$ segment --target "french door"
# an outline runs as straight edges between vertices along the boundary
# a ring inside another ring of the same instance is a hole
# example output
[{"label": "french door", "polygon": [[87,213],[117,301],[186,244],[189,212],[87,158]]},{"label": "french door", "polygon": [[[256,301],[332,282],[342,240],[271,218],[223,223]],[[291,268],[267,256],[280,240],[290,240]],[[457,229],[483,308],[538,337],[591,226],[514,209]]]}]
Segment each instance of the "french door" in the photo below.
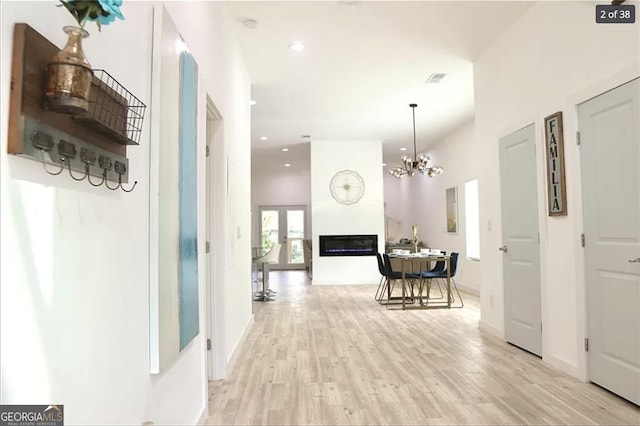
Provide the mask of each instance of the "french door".
[{"label": "french door", "polygon": [[282,269],[292,270],[299,269],[304,269],[304,259],[303,242],[305,234],[306,210],[306,206],[261,206],[259,210],[260,212],[260,234],[259,232],[260,240],[259,244],[262,248],[264,253],[270,250],[275,243],[280,243],[281,247],[279,260],[277,264],[271,264],[269,268],[273,270]]}]

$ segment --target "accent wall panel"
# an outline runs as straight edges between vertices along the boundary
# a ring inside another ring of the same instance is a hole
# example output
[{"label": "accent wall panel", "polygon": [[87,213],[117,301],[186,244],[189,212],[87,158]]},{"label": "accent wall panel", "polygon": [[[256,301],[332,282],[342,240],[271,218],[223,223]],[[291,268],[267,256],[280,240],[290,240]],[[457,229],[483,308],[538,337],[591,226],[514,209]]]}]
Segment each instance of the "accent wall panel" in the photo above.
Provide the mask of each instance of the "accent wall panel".
[{"label": "accent wall panel", "polygon": [[199,333],[197,246],[197,116],[197,65],[192,55],[185,51],[180,54],[180,109],[179,164],[179,308],[180,351]]}]

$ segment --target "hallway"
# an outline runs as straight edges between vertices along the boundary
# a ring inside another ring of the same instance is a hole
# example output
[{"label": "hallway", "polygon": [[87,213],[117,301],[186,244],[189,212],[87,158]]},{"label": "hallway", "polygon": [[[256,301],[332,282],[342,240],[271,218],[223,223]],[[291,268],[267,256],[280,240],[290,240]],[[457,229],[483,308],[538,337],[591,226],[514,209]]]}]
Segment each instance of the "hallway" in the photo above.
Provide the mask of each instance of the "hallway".
[{"label": "hallway", "polygon": [[594,385],[583,383],[543,363],[540,359],[478,330],[479,311],[477,298],[464,294],[464,309],[420,311],[394,311],[385,309],[374,301],[375,286],[310,286],[303,271],[272,273],[272,288],[280,291],[275,302],[254,304],[255,323],[242,348],[232,375],[227,380],[211,382],[209,386],[209,424],[639,424],[640,409]]}]

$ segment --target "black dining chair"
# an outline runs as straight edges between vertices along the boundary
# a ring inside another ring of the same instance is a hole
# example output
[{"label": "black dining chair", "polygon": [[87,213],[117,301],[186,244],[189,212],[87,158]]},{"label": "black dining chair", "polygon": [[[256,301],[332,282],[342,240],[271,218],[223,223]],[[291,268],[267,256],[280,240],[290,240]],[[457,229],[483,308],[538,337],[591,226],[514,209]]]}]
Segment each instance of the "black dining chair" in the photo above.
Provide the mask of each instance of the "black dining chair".
[{"label": "black dining chair", "polygon": [[[425,272],[436,273],[445,271],[446,265],[446,260],[437,260],[435,266],[431,269],[427,271],[422,271]],[[439,297],[434,297],[432,298],[438,300],[444,298],[444,293],[443,293],[438,279],[435,281],[439,291]],[[424,278],[419,288],[420,290],[420,294],[422,294],[422,286]],[[441,251],[441,255],[446,255],[446,251]]]},{"label": "black dining chair", "polygon": [[[387,293],[387,300],[385,304],[388,306],[392,300],[398,301],[399,299],[402,304],[402,296],[396,297],[392,297],[393,289],[393,283],[398,280],[402,280],[402,271],[394,271],[392,267],[390,257],[385,253],[382,255],[383,259],[383,263],[386,279],[386,284],[385,289]],[[405,296],[405,303],[413,303],[415,299],[413,292],[413,288],[415,281],[421,279],[420,273],[412,273],[405,273],[405,279],[410,281],[410,296]],[[384,289],[381,293],[384,294]]]},{"label": "black dining chair", "polygon": [[[460,306],[452,306],[450,307],[461,308],[465,305],[464,304],[454,278],[457,270],[457,264],[459,253],[452,252],[450,256],[450,261],[449,274],[451,282],[460,302]],[[430,288],[430,284],[431,280],[446,280],[447,276],[446,266],[444,270],[440,271],[430,272],[432,271],[423,272],[419,275],[425,280],[429,280],[427,287],[427,303],[428,303]],[[455,300],[455,296],[451,295],[451,303],[453,304]]]},{"label": "black dining chair", "polygon": [[[426,272],[437,272],[444,271],[446,267],[446,261],[444,260],[438,260],[437,262],[436,260],[436,265],[430,270]],[[442,256],[443,255],[446,255],[446,251],[441,251]]]},{"label": "black dining chair", "polygon": [[378,266],[378,270],[381,275],[381,277],[375,296],[376,301],[380,302],[386,286],[386,280],[387,280],[382,256],[380,253],[376,253],[377,262]]},{"label": "black dining chair", "polygon": [[381,274],[381,279],[378,288],[376,292],[375,298],[378,303],[382,304],[385,292],[390,281],[389,277],[387,275],[385,263],[382,254],[376,253],[377,262],[378,266],[379,273]]}]

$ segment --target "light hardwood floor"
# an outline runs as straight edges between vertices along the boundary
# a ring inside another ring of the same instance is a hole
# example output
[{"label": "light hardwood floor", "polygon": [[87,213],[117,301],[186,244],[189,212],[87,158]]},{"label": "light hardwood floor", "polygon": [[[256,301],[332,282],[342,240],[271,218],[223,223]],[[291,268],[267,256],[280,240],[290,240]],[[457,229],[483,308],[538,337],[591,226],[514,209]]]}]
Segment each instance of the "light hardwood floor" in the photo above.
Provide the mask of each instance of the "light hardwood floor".
[{"label": "light hardwood floor", "polygon": [[466,294],[464,309],[420,311],[390,311],[373,300],[376,286],[310,286],[304,272],[272,272],[272,287],[280,291],[275,302],[254,304],[255,324],[242,348],[234,370],[229,379],[210,383],[210,415],[206,424],[332,424],[391,424],[395,425],[460,424],[640,424],[640,408],[594,385],[583,383],[549,366],[536,357],[479,330],[477,326],[479,317],[478,300]]}]

